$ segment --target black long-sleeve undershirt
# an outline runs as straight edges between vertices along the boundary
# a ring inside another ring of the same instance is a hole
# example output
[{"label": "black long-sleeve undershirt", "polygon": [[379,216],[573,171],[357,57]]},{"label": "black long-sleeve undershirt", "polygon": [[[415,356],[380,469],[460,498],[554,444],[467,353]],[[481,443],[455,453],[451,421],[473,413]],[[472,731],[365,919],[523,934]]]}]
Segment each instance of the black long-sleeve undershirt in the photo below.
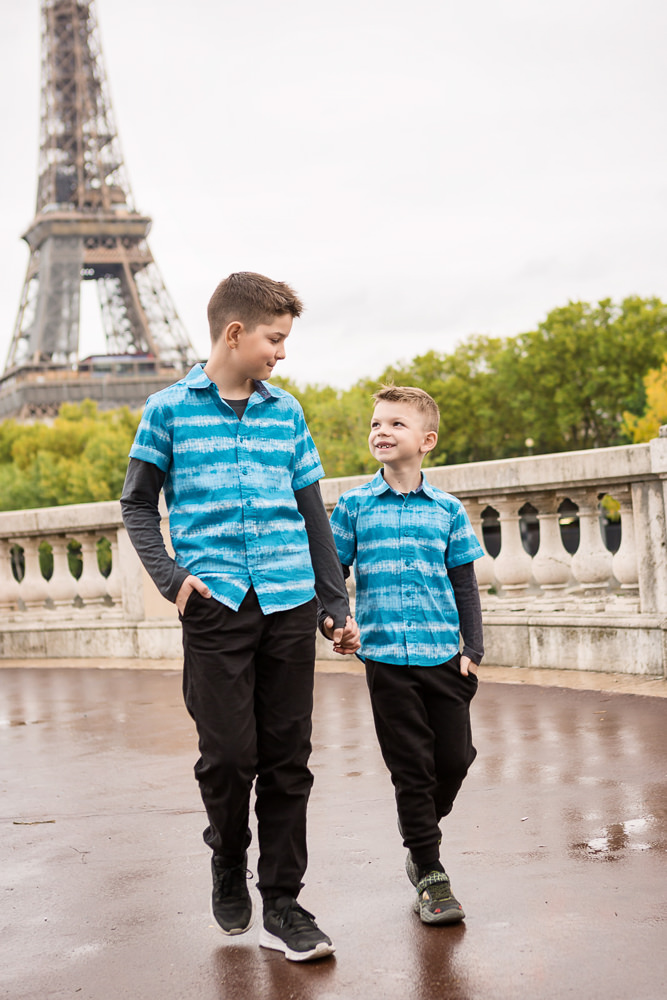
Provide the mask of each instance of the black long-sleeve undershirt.
[{"label": "black long-sleeve undershirt", "polygon": [[481,605],[473,561],[459,566],[449,569],[448,573],[453,588],[455,600],[459,616],[460,631],[463,641],[462,655],[468,656],[474,664],[479,664],[484,654],[482,618]]}]

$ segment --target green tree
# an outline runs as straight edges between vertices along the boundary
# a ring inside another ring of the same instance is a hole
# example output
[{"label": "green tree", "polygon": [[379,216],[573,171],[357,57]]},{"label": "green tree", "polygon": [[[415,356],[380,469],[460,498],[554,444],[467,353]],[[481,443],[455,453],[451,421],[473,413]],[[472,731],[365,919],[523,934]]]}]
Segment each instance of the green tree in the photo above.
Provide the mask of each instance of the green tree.
[{"label": "green tree", "polygon": [[87,400],[79,404],[64,404],[52,424],[20,425],[11,420],[0,424],[0,509],[17,509],[114,499],[120,496],[130,449],[140,416],[125,409],[99,412],[95,402]]},{"label": "green tree", "polygon": [[545,452],[609,446],[623,443],[627,438],[623,422],[624,412],[641,414],[645,402],[644,375],[661,362],[667,348],[667,306],[659,300],[632,297],[615,306],[608,298],[595,305],[575,301],[551,312],[537,330],[508,341],[508,348],[513,349],[517,380],[524,406],[526,436],[534,439],[536,451]]},{"label": "green tree", "polygon": [[646,442],[658,436],[660,426],[667,424],[667,357],[660,368],[651,371],[643,378],[646,398],[646,407],[643,415],[638,416],[629,412],[624,413],[623,426],[624,431],[634,443]]},{"label": "green tree", "polygon": [[431,394],[440,408],[441,420],[438,444],[425,464],[436,465],[488,460],[520,452],[524,445],[513,370],[508,364],[506,342],[498,338],[475,336],[464,340],[451,354],[443,355],[432,352],[417,357],[407,366],[386,368],[381,380],[388,383],[416,385]]}]

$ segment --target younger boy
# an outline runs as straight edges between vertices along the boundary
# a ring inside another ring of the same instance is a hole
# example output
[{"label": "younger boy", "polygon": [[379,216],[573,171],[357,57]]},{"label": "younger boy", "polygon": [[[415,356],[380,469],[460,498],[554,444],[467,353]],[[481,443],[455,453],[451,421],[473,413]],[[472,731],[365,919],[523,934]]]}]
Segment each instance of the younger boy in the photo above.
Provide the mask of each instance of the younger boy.
[{"label": "younger boy", "polygon": [[[254,273],[237,273],[222,281],[209,301],[208,314],[212,344],[208,363],[195,365],[185,378],[149,398],[133,446],[121,504],[127,532],[162,595],[176,603],[183,628],[185,705],[196,723],[201,756],[194,769],[209,822],[203,838],[212,851],[212,918],[224,934],[243,934],[252,924],[252,905],[246,881],[250,792],[255,779],[259,847],[258,888],[263,899],[262,946],[283,951],[288,959],[300,961],[325,957],[335,950],[330,938],[319,929],[312,915],[296,902],[307,863],[306,809],[313,778],[309,768],[317,596],[332,620],[334,650],[353,653],[358,647],[358,629],[350,618],[346,591],[318,484],[324,472],[298,402],[285,391],[265,384],[278,361],[285,357],[285,342],[303,305],[289,286]],[[160,531],[159,492],[164,487],[175,559],[167,555]]]},{"label": "younger boy", "polygon": [[[369,439],[370,452],[384,466],[369,483],[342,494],[330,521],[345,576],[354,562],[356,579],[356,616],[361,630],[361,647],[379,744],[394,785],[400,831],[407,849],[406,871],[417,892],[415,908],[424,924],[446,924],[464,920],[464,910],[452,893],[448,877],[440,861],[440,820],[448,814],[476,752],[472,743],[469,704],[477,689],[476,669],[483,656],[481,612],[473,561],[483,555],[461,502],[431,485],[421,471],[422,460],[436,446],[440,412],[434,400],[419,388],[391,386],[377,391]],[[319,621],[325,634],[332,634],[320,612]],[[460,632],[464,648],[459,654]]]}]

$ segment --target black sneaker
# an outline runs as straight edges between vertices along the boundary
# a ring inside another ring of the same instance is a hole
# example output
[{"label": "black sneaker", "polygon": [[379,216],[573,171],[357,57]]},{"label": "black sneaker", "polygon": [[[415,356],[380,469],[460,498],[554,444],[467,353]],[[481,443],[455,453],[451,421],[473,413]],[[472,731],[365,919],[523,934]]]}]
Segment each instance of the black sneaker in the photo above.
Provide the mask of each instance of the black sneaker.
[{"label": "black sneaker", "polygon": [[447,924],[460,922],[464,919],[465,914],[459,901],[453,896],[449,879],[445,872],[434,871],[429,873],[416,884],[417,896],[414,906],[415,912],[419,913],[421,921],[427,924]]},{"label": "black sneaker", "polygon": [[335,949],[331,939],[317,927],[313,915],[304,909],[291,897],[280,897],[271,902],[264,912],[263,927],[260,932],[259,943],[261,947],[282,951],[290,961],[307,961],[323,958],[332,954]]},{"label": "black sneaker", "polygon": [[247,852],[241,864],[231,867],[223,867],[220,857],[213,855],[211,863],[213,882],[213,888],[211,900],[211,914],[218,928],[226,935],[237,935],[246,932],[253,923],[253,909],[246,879],[253,876],[247,870]]}]

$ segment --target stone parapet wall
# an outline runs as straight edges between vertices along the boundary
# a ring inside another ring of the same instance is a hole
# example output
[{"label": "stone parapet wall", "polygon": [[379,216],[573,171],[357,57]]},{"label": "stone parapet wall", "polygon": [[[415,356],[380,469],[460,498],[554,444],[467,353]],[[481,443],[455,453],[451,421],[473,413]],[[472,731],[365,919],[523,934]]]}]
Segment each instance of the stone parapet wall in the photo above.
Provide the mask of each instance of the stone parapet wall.
[{"label": "stone parapet wall", "polygon": [[[646,444],[427,469],[431,483],[463,499],[486,555],[476,563],[485,623],[486,662],[500,666],[530,666],[632,673],[666,677],[665,624],[667,620],[667,537],[666,522],[667,436]],[[140,564],[123,526],[117,501],[0,513],[0,658],[42,657],[179,658],[182,642],[176,608],[160,596]],[[329,511],[342,492],[370,477],[323,480],[322,492]],[[600,499],[606,495],[616,502],[615,544],[609,544],[610,528],[601,520]],[[111,565],[101,566],[97,548],[102,538],[111,549]],[[333,658],[330,645],[318,636],[318,657]],[[77,544],[79,578],[72,574],[71,543]],[[168,543],[167,519],[163,511],[163,532]],[[44,548],[49,552],[45,577]]]}]

